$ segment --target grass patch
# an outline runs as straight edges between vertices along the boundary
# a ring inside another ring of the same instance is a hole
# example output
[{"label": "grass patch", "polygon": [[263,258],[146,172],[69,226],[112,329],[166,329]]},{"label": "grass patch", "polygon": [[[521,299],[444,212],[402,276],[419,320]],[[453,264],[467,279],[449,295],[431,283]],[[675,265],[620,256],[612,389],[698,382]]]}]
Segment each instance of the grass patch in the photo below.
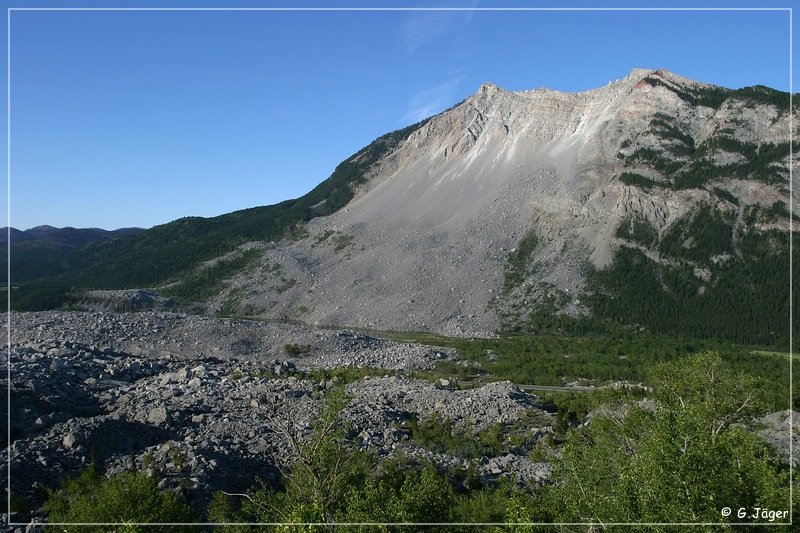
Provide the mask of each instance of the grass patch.
[{"label": "grass patch", "polygon": [[751,353],[758,355],[778,357],[782,358],[789,359],[790,354],[794,360],[800,359],[800,354],[795,353],[791,354],[788,352],[775,351],[759,350],[753,350]]},{"label": "grass patch", "polygon": [[332,236],[335,232],[329,229],[327,229],[317,236],[315,240],[312,244],[312,248],[323,243]]}]

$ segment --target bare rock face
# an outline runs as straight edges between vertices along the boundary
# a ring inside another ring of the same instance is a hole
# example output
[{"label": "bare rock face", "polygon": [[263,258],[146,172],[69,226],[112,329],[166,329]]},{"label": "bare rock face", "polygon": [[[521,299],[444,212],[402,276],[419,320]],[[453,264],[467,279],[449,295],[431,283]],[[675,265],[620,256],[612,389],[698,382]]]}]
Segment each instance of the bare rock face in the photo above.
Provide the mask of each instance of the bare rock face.
[{"label": "bare rock face", "polygon": [[[314,324],[433,331],[450,335],[491,335],[500,325],[494,301],[502,287],[507,260],[527,234],[536,236],[536,278],[525,281],[532,286],[531,299],[543,298],[545,290],[565,295],[560,308],[574,315],[586,312],[577,297],[584,287],[586,266],[607,267],[620,243],[614,234],[622,221],[631,216],[643,217],[660,234],[702,202],[716,201],[707,187],[677,187],[672,175],[705,161],[717,168],[738,163],[742,156],[716,138],[724,136],[740,143],[784,143],[788,140],[789,114],[768,103],[727,98],[721,105],[705,103],[716,88],[663,71],[636,69],[623,79],[594,90],[573,94],[543,89],[512,93],[488,83],[459,105],[427,122],[372,168],[369,180],[345,209],[307,224],[308,237],[295,242],[250,245],[264,248],[264,264],[236,279],[211,305],[217,309],[230,302],[263,317],[295,319]],[[767,183],[727,178],[720,186],[749,203],[768,205],[779,200],[788,202],[787,182]],[[656,186],[637,186],[620,179],[625,172],[644,177]],[[775,162],[781,176],[788,176],[788,157]]]}]

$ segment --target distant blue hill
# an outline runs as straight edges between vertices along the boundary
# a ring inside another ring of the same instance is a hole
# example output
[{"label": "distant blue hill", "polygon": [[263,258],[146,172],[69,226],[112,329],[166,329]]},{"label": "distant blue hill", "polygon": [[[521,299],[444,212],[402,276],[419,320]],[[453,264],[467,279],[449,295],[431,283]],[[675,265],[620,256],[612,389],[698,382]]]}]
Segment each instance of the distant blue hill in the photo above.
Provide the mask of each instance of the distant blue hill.
[{"label": "distant blue hill", "polygon": [[[59,262],[69,254],[85,246],[96,243],[106,242],[139,234],[146,230],[139,228],[123,228],[110,231],[98,228],[76,228],[72,227],[58,228],[46,225],[42,225],[24,231],[14,228],[0,227],[0,245],[8,246],[10,235],[10,244],[12,275],[12,282],[15,281],[15,271],[31,272],[36,270],[37,266],[46,263]],[[0,261],[0,279],[6,283],[6,254],[2,254]]]}]

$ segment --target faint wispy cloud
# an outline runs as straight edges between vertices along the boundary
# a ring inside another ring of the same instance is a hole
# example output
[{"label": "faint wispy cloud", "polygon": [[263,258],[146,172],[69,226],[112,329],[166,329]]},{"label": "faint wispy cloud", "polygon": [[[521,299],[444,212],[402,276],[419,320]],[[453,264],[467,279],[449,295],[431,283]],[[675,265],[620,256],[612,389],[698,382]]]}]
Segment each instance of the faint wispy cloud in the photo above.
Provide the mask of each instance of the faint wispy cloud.
[{"label": "faint wispy cloud", "polygon": [[464,79],[464,74],[456,70],[447,81],[433,87],[419,91],[410,98],[407,106],[408,110],[400,120],[404,124],[417,122],[443,110],[447,106],[453,103],[458,91],[460,82]]},{"label": "faint wispy cloud", "polygon": [[458,7],[467,9],[463,11],[438,11],[414,12],[406,18],[401,27],[401,34],[404,46],[408,53],[413,53],[425,46],[434,42],[449,33],[464,33],[469,25],[475,12],[468,10],[478,6],[480,0],[471,0],[465,4],[462,0],[456,0],[449,4],[445,3],[440,7]]},{"label": "faint wispy cloud", "polygon": [[404,47],[408,53],[414,53],[420,48],[435,41],[456,26],[460,18],[459,14],[454,12],[415,12],[406,19],[402,26],[401,31]]}]

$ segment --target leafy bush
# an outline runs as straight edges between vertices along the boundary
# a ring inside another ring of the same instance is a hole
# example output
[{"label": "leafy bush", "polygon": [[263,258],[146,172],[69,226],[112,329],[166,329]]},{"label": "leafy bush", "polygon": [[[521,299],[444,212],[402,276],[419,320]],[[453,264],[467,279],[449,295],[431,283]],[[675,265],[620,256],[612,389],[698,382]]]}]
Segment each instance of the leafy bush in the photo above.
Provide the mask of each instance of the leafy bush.
[{"label": "leafy bush", "polygon": [[[193,511],[179,499],[175,493],[158,488],[158,479],[141,472],[124,472],[103,480],[97,473],[95,468],[91,467],[82,472],[79,477],[65,481],[61,489],[50,491],[44,507],[50,523],[76,523],[80,524],[103,523],[117,524],[154,523],[189,523],[197,521]],[[86,526],[64,526],[67,532],[89,530],[100,531],[116,531],[115,527],[107,526],[90,528]],[[128,526],[125,531],[144,531],[144,529]],[[187,527],[182,530],[191,531],[194,529]]]},{"label": "leafy bush", "polygon": [[[454,520],[453,508],[456,501],[456,495],[449,481],[438,473],[432,465],[425,465],[421,468],[411,466],[395,461],[387,461],[381,465],[380,473],[366,478],[363,484],[350,487],[348,491],[345,506],[338,511],[337,516],[339,522],[450,522]],[[360,530],[373,531],[372,527],[367,526]]]},{"label": "leafy bush", "polygon": [[503,427],[498,424],[485,429],[474,435],[468,428],[457,429],[450,418],[435,414],[420,420],[412,419],[404,424],[411,432],[411,437],[418,445],[435,453],[442,453],[465,459],[473,459],[485,456],[495,456],[508,453],[509,449],[509,444],[504,437]]},{"label": "leafy bush", "polygon": [[700,522],[741,521],[734,515],[729,518],[719,515],[724,506],[751,508],[757,506],[788,510],[788,470],[756,435],[742,428],[753,416],[762,412],[759,396],[760,383],[748,376],[732,373],[715,353],[704,353],[657,367],[650,378],[655,390],[655,409],[647,409],[630,402],[610,403],[592,417],[591,424],[570,434],[562,459],[556,464],[550,502],[559,521],[628,522]]},{"label": "leafy bush", "polygon": [[[501,522],[514,519],[530,521],[537,508],[532,498],[510,481],[502,481],[495,487],[481,487],[474,471],[467,472],[465,480],[439,472],[432,464],[401,457],[376,462],[372,455],[356,452],[342,445],[343,428],[337,421],[338,410],[344,406],[344,397],[341,389],[333,389],[314,425],[314,433],[304,441],[293,441],[300,458],[284,478],[279,489],[262,484],[247,495],[239,506],[225,494],[215,494],[209,509],[209,520],[222,523],[239,522],[283,523],[274,530],[284,532],[321,532],[331,529],[333,522],[352,524],[337,526],[337,531],[356,532],[387,531],[431,531],[427,526],[381,526],[374,523],[438,523],[449,522],[462,523]],[[448,531],[471,532],[475,527],[448,526]],[[362,527],[353,523],[369,523]],[[247,529],[230,527],[238,531]]]},{"label": "leafy bush", "polygon": [[[311,436],[299,440],[289,425],[279,425],[278,429],[292,444],[293,451],[298,459],[294,464],[290,474],[284,478],[281,490],[262,484],[243,505],[238,515],[247,521],[268,522],[334,522],[336,511],[345,507],[347,490],[351,487],[362,485],[367,473],[367,457],[341,446],[347,429],[338,418],[340,410],[346,405],[347,400],[342,387],[335,387],[328,392],[318,417],[313,421]],[[227,521],[233,517],[215,517]]]}]

